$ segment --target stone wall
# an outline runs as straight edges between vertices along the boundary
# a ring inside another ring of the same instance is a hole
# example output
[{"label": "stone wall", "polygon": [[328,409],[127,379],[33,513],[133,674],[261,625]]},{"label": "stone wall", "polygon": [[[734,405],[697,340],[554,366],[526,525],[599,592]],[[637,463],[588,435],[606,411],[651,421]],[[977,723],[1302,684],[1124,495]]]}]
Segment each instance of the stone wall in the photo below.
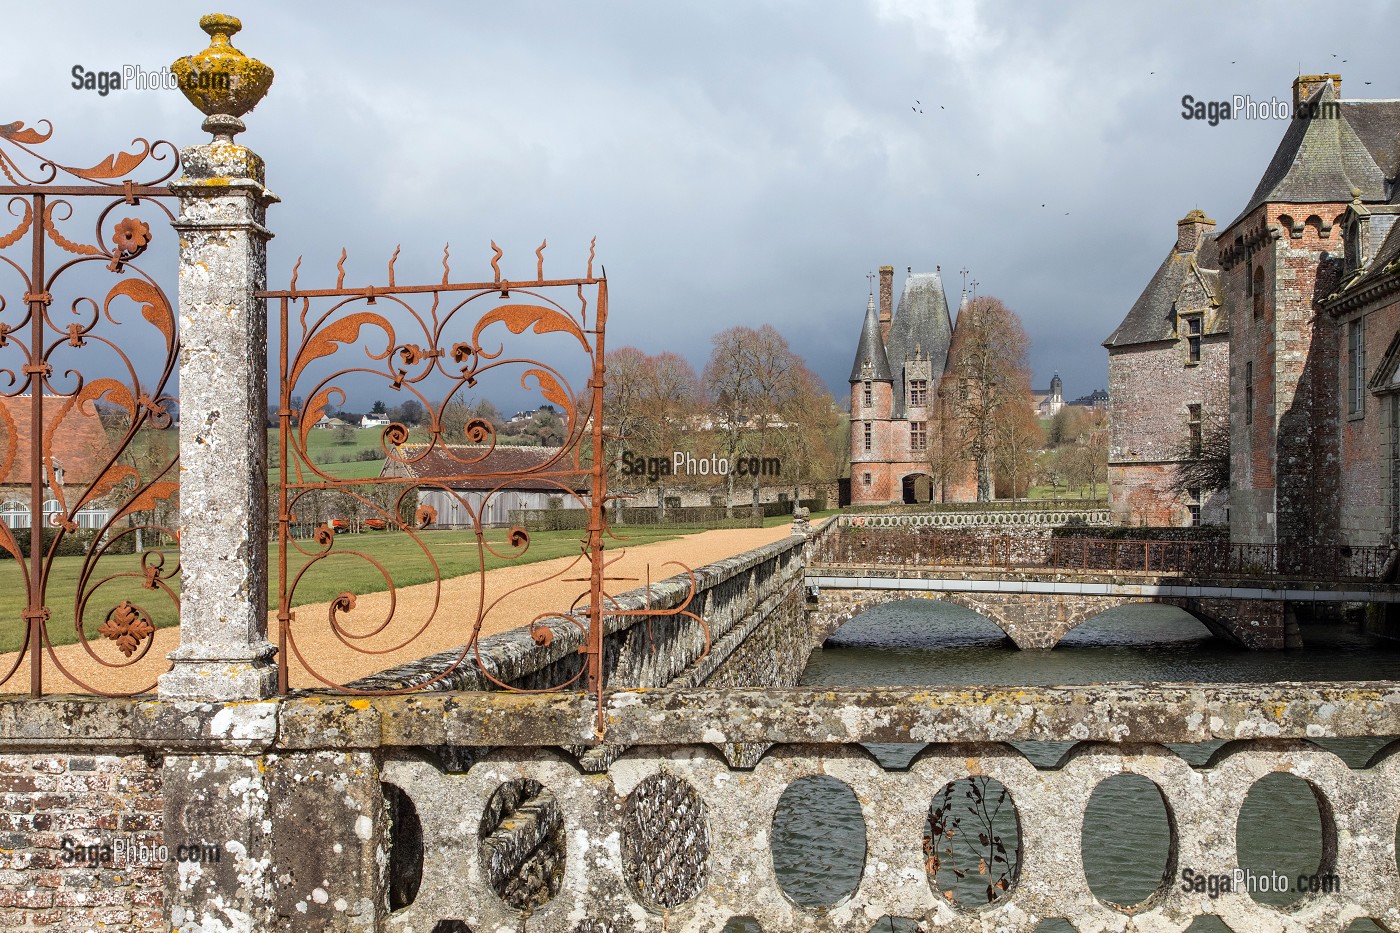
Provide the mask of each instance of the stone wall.
[{"label": "stone wall", "polygon": [[[1109,351],[1110,434],[1109,471],[1110,508],[1121,523],[1167,526],[1189,524],[1185,497],[1167,489],[1182,448],[1188,442],[1189,404],[1201,405],[1203,426],[1215,418],[1228,418],[1228,378],[1230,351],[1228,334],[1207,334],[1202,340],[1200,364],[1189,363],[1185,337],[1174,341],[1135,345]],[[1228,490],[1206,497],[1201,520],[1204,524],[1224,523],[1228,506]]]},{"label": "stone wall", "polygon": [[[1351,414],[1347,405],[1349,358],[1347,352],[1347,328],[1364,313],[1359,310],[1336,319],[1337,339],[1342,352],[1337,372],[1336,394],[1340,401],[1340,489],[1341,505],[1339,527],[1341,541],[1354,546],[1385,544],[1391,539],[1392,500],[1389,459],[1390,441],[1389,406],[1395,404],[1396,394],[1376,395],[1363,388],[1361,414]],[[1400,326],[1400,302],[1394,301],[1373,310],[1365,310],[1365,370],[1363,379],[1368,381],[1374,375]]]}]

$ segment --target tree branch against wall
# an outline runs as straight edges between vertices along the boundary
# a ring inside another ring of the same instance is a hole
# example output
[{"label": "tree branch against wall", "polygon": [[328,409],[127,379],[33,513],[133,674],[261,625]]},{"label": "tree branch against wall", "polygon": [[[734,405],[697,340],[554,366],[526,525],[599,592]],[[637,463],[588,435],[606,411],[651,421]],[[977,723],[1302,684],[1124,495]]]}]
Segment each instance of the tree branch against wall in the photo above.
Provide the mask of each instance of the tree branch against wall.
[{"label": "tree branch against wall", "polygon": [[1202,495],[1228,489],[1230,482],[1230,440],[1228,419],[1217,411],[1202,419],[1200,444],[1197,450],[1189,436],[1185,436],[1171,450],[1171,457],[1177,461],[1167,486],[1170,491],[1180,495],[1188,495],[1190,489],[1198,489]]}]

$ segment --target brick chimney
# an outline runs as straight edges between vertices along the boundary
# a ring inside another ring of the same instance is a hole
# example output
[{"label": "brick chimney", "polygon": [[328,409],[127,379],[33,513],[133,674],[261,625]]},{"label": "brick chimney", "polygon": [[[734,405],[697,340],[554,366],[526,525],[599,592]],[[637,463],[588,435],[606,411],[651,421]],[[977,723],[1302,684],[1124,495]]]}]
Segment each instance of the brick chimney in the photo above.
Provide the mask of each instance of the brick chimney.
[{"label": "brick chimney", "polygon": [[1214,231],[1217,223],[1208,217],[1200,209],[1192,209],[1178,223],[1178,238],[1176,246],[1176,252],[1193,252],[1198,249],[1206,235]]},{"label": "brick chimney", "polygon": [[891,327],[893,314],[893,266],[885,265],[879,268],[879,319],[881,340],[886,341]]},{"label": "brick chimney", "polygon": [[1341,78],[1340,74],[1302,75],[1297,77],[1293,83],[1293,101],[1294,111],[1297,112],[1300,104],[1310,98],[1321,87],[1329,82],[1333,85],[1333,92],[1336,99],[1341,99]]}]

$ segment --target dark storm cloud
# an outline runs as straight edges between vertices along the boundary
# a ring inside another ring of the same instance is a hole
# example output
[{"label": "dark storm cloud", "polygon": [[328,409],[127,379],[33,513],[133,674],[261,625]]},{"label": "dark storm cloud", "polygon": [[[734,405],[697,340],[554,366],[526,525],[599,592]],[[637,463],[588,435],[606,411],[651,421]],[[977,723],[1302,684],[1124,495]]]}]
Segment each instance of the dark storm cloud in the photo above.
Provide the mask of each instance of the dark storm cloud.
[{"label": "dark storm cloud", "polygon": [[[1038,385],[1059,369],[1071,397],[1105,384],[1106,356],[1099,343],[1113,329],[1174,240],[1176,219],[1195,206],[1225,224],[1242,208],[1285,128],[1279,120],[1210,126],[1181,118],[1180,98],[1287,97],[1294,74],[1341,69],[1347,96],[1394,96],[1386,43],[1400,16],[1380,2],[1325,15],[1315,7],[1279,3],[1063,4],[873,0],[839,4],[759,3],[231,4],[246,26],[234,43],[275,67],[277,80],[240,139],[267,158],[270,185],[285,201],[270,212],[274,282],[304,253],[303,275],[330,277],[341,246],[349,248],[351,280],[380,280],[390,252],[402,242],[398,278],[439,276],[442,244],[451,240],[455,270],[485,269],[492,237],[507,249],[507,270],[533,271],[533,247],[548,236],[551,271],[580,269],[593,234],[612,283],[611,345],[680,350],[701,367],[714,333],[733,324],[772,321],[839,395],[865,303],[866,273],[883,263],[926,271],[939,264],[955,304],[961,267],[1023,315]],[[176,92],[117,92],[104,97],[70,88],[70,68],[157,67],[204,46],[194,6],[158,1],[142,6],[141,26],[111,18],[106,7],[29,7],[7,11],[12,35],[45,34],[45,42],[13,44],[0,69],[10,93],[3,120],[53,118],[61,154],[79,156],[125,143],[134,133],[199,142],[198,116]]]}]

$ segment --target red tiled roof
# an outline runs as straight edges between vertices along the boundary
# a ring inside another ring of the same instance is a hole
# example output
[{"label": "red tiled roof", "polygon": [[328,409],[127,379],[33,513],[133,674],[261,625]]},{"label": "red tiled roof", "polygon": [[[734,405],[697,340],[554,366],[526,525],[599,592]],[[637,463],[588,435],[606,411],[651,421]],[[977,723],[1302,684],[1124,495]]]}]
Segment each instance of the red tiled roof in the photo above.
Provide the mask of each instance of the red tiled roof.
[{"label": "red tiled roof", "polygon": [[[111,455],[111,443],[92,402],[86,402],[60,415],[68,399],[58,396],[44,396],[44,416],[50,436],[48,453],[54,458],[54,466],[64,469],[64,486],[91,483]],[[12,429],[14,434],[15,456],[9,469],[0,479],[4,485],[29,485],[30,479],[32,426],[31,421],[31,396],[0,397],[0,466],[9,448]]]},{"label": "red tiled roof", "polygon": [[[587,476],[555,477],[552,482],[548,475],[574,469],[572,454],[561,455],[561,447],[498,446],[493,449],[484,445],[439,445],[425,453],[423,444],[405,444],[395,449],[398,460],[392,456],[386,460],[380,475],[384,477],[410,477],[420,480],[436,479],[455,489],[472,490],[489,490],[497,488],[559,492],[559,482],[578,492],[587,488]],[[512,480],[510,475],[527,474]]]}]

